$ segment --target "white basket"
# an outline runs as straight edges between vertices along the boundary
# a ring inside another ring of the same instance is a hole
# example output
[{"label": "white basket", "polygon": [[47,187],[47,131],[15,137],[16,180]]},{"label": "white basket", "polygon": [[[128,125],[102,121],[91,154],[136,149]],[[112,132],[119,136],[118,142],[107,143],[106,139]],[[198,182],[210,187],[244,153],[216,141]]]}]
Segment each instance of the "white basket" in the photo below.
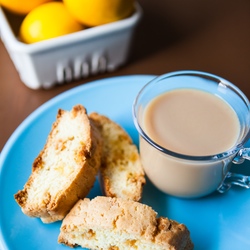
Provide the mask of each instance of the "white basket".
[{"label": "white basket", "polygon": [[142,13],[141,7],[137,3],[136,11],[132,16],[125,19],[104,25],[91,28],[56,38],[32,44],[25,44],[19,41],[14,34],[3,10],[0,7],[0,32],[1,38],[21,78],[25,85],[32,89],[45,88],[49,88],[53,86],[57,83],[61,84],[67,82],[107,71],[113,71],[126,62],[134,29],[140,18]]}]

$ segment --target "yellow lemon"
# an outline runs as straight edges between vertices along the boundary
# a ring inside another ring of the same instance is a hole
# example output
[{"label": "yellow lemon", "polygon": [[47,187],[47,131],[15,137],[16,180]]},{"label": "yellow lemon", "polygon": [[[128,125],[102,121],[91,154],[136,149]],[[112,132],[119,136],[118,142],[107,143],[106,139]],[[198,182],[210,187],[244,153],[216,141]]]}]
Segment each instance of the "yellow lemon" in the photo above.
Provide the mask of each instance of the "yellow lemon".
[{"label": "yellow lemon", "polygon": [[63,0],[66,6],[75,18],[80,22],[88,26],[95,26],[104,24],[116,21],[127,17],[133,13],[134,9],[134,4],[135,0]]},{"label": "yellow lemon", "polygon": [[62,2],[49,2],[51,3],[46,3],[39,6],[31,11],[24,19],[21,25],[20,30],[20,39],[21,41],[29,44],[56,37],[79,31],[83,29],[83,26],[75,20]]},{"label": "yellow lemon", "polygon": [[0,0],[0,5],[4,7],[10,11],[15,13],[18,14],[24,14],[24,15],[28,13],[33,9],[38,6],[44,3],[54,1],[52,0]]}]

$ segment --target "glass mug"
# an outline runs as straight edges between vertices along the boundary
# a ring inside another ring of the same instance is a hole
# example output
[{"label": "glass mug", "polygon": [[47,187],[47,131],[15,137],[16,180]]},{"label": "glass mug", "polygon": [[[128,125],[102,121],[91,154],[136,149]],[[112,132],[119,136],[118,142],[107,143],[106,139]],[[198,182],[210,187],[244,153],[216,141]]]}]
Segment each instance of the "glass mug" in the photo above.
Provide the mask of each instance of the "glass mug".
[{"label": "glass mug", "polygon": [[[139,133],[139,147],[142,163],[146,174],[151,181],[157,188],[166,193],[174,196],[186,198],[196,198],[204,196],[216,191],[223,193],[230,189],[232,184],[238,185],[246,188],[250,188],[250,178],[242,174],[238,174],[230,172],[231,163],[240,164],[246,159],[250,160],[250,149],[243,147],[249,138],[250,133],[249,129],[250,121],[249,102],[247,98],[240,89],[228,81],[215,75],[204,72],[196,71],[177,71],[157,77],[148,83],[141,89],[136,98],[133,105],[133,117],[135,126]],[[213,155],[198,156],[194,155],[187,155],[172,151],[157,144],[150,136],[144,125],[144,116],[147,105],[155,98],[163,93],[178,89],[193,89],[205,91],[223,99],[236,113],[239,121],[240,129],[238,138],[234,145],[224,152],[219,152]]]}]

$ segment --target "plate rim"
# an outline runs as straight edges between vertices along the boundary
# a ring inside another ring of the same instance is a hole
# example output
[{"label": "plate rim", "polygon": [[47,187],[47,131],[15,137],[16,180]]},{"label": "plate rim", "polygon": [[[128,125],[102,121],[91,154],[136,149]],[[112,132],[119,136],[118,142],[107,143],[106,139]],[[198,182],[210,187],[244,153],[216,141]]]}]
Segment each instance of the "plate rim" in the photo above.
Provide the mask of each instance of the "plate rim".
[{"label": "plate rim", "polygon": [[[1,174],[2,165],[4,157],[9,150],[8,150],[13,144],[13,143],[18,136],[21,132],[27,125],[44,111],[55,103],[66,97],[72,96],[73,95],[78,91],[83,91],[83,90],[97,87],[93,85],[104,85],[104,84],[108,85],[113,83],[110,81],[116,81],[116,80],[120,81],[124,81],[128,78],[132,78],[136,77],[141,78],[145,78],[152,79],[158,75],[144,74],[135,74],[133,75],[128,75],[118,76],[103,78],[84,83],[72,88],[58,94],[46,101],[35,109],[25,118],[20,122],[11,134],[5,143],[0,154],[0,176]],[[146,81],[145,84],[147,83]]]}]

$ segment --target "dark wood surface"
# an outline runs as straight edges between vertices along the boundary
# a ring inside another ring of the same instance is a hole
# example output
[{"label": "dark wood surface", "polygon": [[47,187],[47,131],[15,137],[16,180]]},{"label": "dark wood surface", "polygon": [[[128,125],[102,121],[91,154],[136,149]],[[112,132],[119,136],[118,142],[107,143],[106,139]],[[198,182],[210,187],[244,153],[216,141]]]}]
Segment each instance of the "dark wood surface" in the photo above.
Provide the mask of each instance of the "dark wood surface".
[{"label": "dark wood surface", "polygon": [[0,151],[10,136],[17,127],[28,115],[42,104],[53,97],[63,92],[76,86],[90,82],[94,80],[117,76],[136,74],[153,74],[158,75],[172,71],[188,69],[205,71],[222,76],[235,84],[250,98],[250,1],[246,0],[223,0],[219,1],[213,0],[202,0],[204,1],[192,0],[190,1],[138,0],[144,11],[143,17],[136,31],[128,62],[122,67],[111,73],[105,73],[55,87],[49,90],[31,90],[22,83],[16,70],[2,42],[0,42]]}]

